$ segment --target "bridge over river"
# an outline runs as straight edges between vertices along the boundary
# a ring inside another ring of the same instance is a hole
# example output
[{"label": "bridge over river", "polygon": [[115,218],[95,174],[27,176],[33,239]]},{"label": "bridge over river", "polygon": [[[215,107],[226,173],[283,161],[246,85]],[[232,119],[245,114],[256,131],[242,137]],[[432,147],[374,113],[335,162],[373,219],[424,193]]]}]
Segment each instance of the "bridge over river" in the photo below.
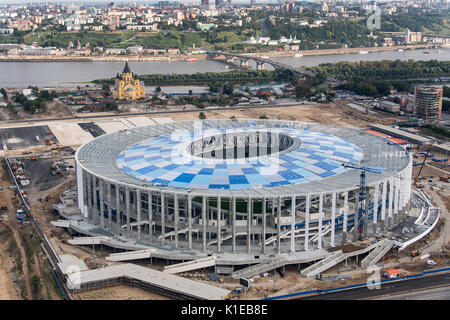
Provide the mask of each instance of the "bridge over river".
[{"label": "bridge over river", "polygon": [[239,59],[239,65],[243,68],[248,67],[248,61],[253,60],[256,64],[256,69],[260,70],[264,69],[265,64],[271,65],[275,70],[288,70],[296,74],[309,76],[313,77],[314,73],[308,70],[302,69],[276,61],[272,60],[268,58],[257,57],[243,54],[233,53],[221,51],[207,51],[208,56],[212,59],[223,55],[228,63],[232,63],[235,59]]}]

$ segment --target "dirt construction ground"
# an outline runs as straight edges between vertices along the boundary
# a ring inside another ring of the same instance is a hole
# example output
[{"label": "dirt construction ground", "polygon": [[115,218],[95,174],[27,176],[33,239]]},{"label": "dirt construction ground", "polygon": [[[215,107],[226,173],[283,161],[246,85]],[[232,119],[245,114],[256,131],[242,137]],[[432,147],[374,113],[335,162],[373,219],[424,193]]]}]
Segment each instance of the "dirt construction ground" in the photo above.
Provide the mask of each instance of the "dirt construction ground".
[{"label": "dirt construction ground", "polygon": [[[281,119],[341,125],[366,126],[370,123],[383,123],[388,124],[394,122],[396,118],[383,118],[363,114],[343,105],[330,103],[322,105],[301,105],[290,107],[272,107],[253,109],[213,111],[205,113],[207,119],[228,119],[232,117],[241,118],[259,118],[263,116],[272,119]],[[276,280],[277,292],[273,292],[274,284],[272,275],[256,280],[252,289],[245,295],[232,294],[231,299],[260,298],[273,295],[279,295],[307,290],[327,288],[365,282],[368,276],[365,270],[355,268],[355,261],[350,261],[345,271],[342,264],[325,272],[323,276],[341,274],[349,275],[353,278],[343,281],[327,282],[301,277],[296,267],[286,267],[286,275],[282,279],[277,273]],[[67,176],[63,183],[57,185],[48,190],[30,190],[34,198],[44,198],[50,194],[50,202],[33,202],[32,207],[39,224],[56,250],[59,254],[70,253],[85,261],[89,268],[98,267],[110,262],[104,259],[109,253],[106,249],[96,250],[96,259],[92,258],[92,248],[74,246],[67,244],[66,240],[71,237],[68,233],[51,225],[50,221],[58,219],[57,215],[53,213],[52,204],[58,202],[58,197],[60,192],[69,188],[73,183],[73,176]],[[21,253],[17,248],[14,252],[15,256],[4,252],[0,257],[0,299],[21,299],[21,288],[19,282],[13,283],[13,273],[17,273],[18,267],[13,258],[21,256],[28,258],[26,253]],[[127,286],[119,286],[111,288],[107,288],[74,294],[75,299],[125,300],[130,299],[164,299],[164,297],[136,288],[131,288]],[[405,274],[422,271],[426,268],[423,263],[419,265],[408,256],[409,251],[401,255],[394,254],[386,258],[386,265],[401,263],[399,267]],[[1,198],[8,193],[13,193],[6,189],[10,182],[4,171],[0,176],[4,190],[0,192],[0,200],[12,204],[8,216],[13,215],[14,209],[11,199]],[[161,116],[166,117],[170,116],[175,121],[199,119],[199,112],[185,113],[176,113]],[[233,291],[239,286],[239,282],[228,277],[223,277],[224,283],[205,281],[206,283],[223,287]],[[46,286],[43,281],[40,296],[46,298],[57,298],[51,286]],[[419,245],[427,245],[439,237],[439,227],[437,231],[433,233],[426,239]],[[40,274],[44,269],[34,262],[30,269],[31,276]],[[31,278],[22,285],[22,291],[29,292],[32,287]],[[38,255],[40,260],[46,259],[37,253],[31,256],[33,261]],[[12,227],[16,221],[8,219]],[[156,267],[149,265],[146,260],[143,264],[148,267]],[[424,170],[424,176],[429,174]],[[24,278],[19,273],[19,279]],[[447,208],[450,202],[446,201]],[[25,261],[25,265],[31,264]]]},{"label": "dirt construction ground", "polygon": [[[15,269],[13,256],[9,254],[6,250],[1,250],[0,255],[0,300],[16,300],[20,299],[20,295],[16,286],[13,280],[15,276],[14,267]],[[7,229],[4,225],[0,225],[0,233],[6,232],[9,236]],[[5,239],[6,241],[2,243],[5,244],[9,241]]]},{"label": "dirt construction ground", "polygon": [[[389,124],[397,120],[395,117],[389,118],[383,118],[364,114],[353,109],[343,104],[330,103],[328,104],[306,105],[300,105],[285,107],[252,108],[239,110],[225,110],[205,112],[206,119],[228,119],[232,117],[241,118],[252,118],[257,119],[264,116],[270,119],[281,119],[295,121],[315,122],[327,124],[361,126],[367,126],[367,122],[374,123],[382,123]],[[199,120],[197,112],[190,112],[188,113],[178,113],[170,114],[171,118],[176,121],[189,120]],[[157,116],[152,116],[152,118],[157,118]]]},{"label": "dirt construction ground", "polygon": [[74,294],[74,299],[87,300],[169,300],[169,298],[155,294],[149,292],[139,288],[130,287],[125,285],[118,285],[120,286],[115,286],[113,290],[107,288],[105,289],[92,290]]}]

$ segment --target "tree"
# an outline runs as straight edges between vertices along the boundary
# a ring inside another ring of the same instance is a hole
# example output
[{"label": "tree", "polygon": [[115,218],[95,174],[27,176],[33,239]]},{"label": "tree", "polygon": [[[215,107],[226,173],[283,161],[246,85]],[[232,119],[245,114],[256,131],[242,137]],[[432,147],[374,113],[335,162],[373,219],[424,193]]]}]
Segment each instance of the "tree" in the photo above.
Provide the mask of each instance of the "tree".
[{"label": "tree", "polygon": [[36,109],[36,108],[33,102],[29,100],[27,100],[23,103],[24,109],[24,110],[33,114],[35,113]]},{"label": "tree", "polygon": [[206,119],[206,114],[205,116],[204,112],[200,112],[199,115],[199,119],[202,120]]},{"label": "tree", "polygon": [[113,101],[107,101],[105,106],[104,109],[106,111],[113,111],[118,110],[118,106],[117,102]]},{"label": "tree", "polygon": [[443,86],[443,96],[449,98],[450,98],[450,87],[448,86]]},{"label": "tree", "polygon": [[224,83],[224,84],[222,88],[223,88],[223,93],[226,94],[232,94],[233,90],[233,86],[231,85],[228,82]]},{"label": "tree", "polygon": [[15,102],[19,103],[20,104],[24,104],[27,99],[23,94],[24,93],[16,93],[14,97]]},{"label": "tree", "polygon": [[31,92],[33,96],[37,97],[39,95],[39,91],[38,87],[31,87]]},{"label": "tree", "polygon": [[53,97],[52,96],[48,90],[41,90],[39,93],[38,98],[39,98],[45,101],[53,101]]},{"label": "tree", "polygon": [[43,99],[39,98],[33,101],[33,105],[35,106],[36,110],[39,110],[41,112],[45,112],[47,111],[47,107]]},{"label": "tree", "polygon": [[218,91],[219,85],[217,82],[212,82],[210,83],[209,84],[209,90],[210,92],[214,92],[214,93]]},{"label": "tree", "polygon": [[8,96],[6,91],[3,87],[2,89],[1,87],[0,92],[6,101],[8,98]]},{"label": "tree", "polygon": [[310,86],[308,85],[299,85],[301,84],[297,85],[295,92],[296,92],[296,97],[299,98],[308,98],[313,94]]}]

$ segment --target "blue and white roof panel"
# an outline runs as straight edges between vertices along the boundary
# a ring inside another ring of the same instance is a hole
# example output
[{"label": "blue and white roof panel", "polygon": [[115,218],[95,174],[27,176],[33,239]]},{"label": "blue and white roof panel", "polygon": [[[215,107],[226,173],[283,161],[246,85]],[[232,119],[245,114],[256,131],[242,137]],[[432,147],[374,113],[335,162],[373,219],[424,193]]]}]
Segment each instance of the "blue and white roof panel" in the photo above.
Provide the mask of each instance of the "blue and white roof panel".
[{"label": "blue and white roof panel", "polygon": [[[127,174],[152,184],[182,188],[199,189],[251,189],[317,181],[343,172],[348,170],[342,166],[343,162],[357,165],[362,158],[362,151],[358,146],[339,137],[324,133],[290,128],[279,128],[277,132],[299,139],[301,143],[298,147],[278,154],[242,159],[210,159],[193,156],[188,150],[189,145],[194,141],[197,133],[190,131],[185,134],[185,139],[180,140],[180,136],[166,135],[148,139],[133,145],[118,155],[116,162],[118,168]],[[254,127],[249,123],[247,127],[241,127],[231,130],[235,132],[247,132],[261,131],[260,127]],[[229,133],[230,129],[215,129],[215,134]]]}]

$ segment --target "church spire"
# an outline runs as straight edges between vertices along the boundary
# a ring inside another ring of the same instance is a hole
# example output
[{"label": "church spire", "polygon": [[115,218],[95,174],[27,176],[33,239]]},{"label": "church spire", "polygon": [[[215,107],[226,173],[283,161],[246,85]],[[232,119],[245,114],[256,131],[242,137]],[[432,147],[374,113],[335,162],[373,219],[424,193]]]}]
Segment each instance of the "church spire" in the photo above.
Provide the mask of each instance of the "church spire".
[{"label": "church spire", "polygon": [[124,73],[132,73],[128,64],[128,62],[126,62],[123,72]]}]

